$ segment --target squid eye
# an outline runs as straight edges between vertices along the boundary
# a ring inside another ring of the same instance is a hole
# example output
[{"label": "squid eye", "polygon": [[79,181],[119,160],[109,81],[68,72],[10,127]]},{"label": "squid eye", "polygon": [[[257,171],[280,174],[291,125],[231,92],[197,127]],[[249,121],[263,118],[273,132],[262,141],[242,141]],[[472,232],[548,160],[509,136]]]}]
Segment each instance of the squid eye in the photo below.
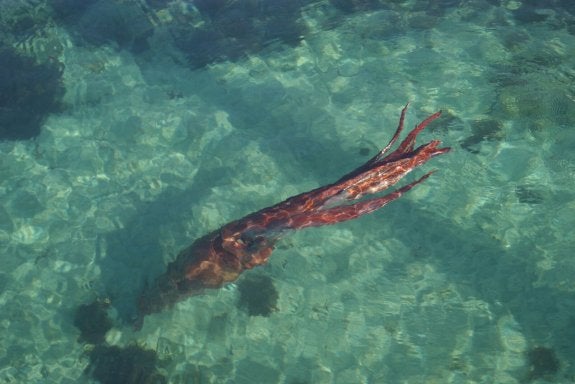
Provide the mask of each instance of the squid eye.
[{"label": "squid eye", "polygon": [[250,236],[246,234],[242,234],[239,239],[240,242],[248,247],[252,245],[254,241],[254,239]]},{"label": "squid eye", "polygon": [[265,243],[265,239],[262,235],[253,237],[247,234],[245,234],[240,237],[240,241],[245,245],[247,250],[254,251],[252,250],[257,250],[264,241]]}]

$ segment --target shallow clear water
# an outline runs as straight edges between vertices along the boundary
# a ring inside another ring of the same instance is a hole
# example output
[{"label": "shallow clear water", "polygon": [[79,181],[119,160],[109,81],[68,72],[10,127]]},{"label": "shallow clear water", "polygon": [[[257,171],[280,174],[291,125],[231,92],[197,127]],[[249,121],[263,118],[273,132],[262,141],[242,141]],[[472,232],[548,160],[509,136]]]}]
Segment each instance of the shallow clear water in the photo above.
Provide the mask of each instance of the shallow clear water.
[{"label": "shallow clear water", "polygon": [[[33,139],[0,141],[0,305],[0,381],[11,383],[75,383],[95,380],[83,372],[90,362],[73,320],[76,308],[97,298],[109,300],[114,326],[106,335],[106,344],[122,347],[136,344],[158,352],[160,372],[172,383],[569,383],[574,380],[575,239],[572,234],[575,223],[575,10],[569,1],[552,1],[543,6],[534,1],[409,1],[303,2],[259,1],[255,17],[233,2],[214,10],[202,2],[119,2],[99,0],[79,10],[64,1],[2,2],[6,44],[40,60],[56,60],[63,65],[64,109],[43,119],[40,134]],[[453,150],[413,173],[437,169],[432,177],[396,202],[369,216],[334,226],[303,230],[283,239],[266,267],[245,273],[270,276],[278,293],[277,309],[268,316],[250,316],[240,304],[237,284],[193,297],[164,312],[147,317],[143,329],[135,332],[128,323],[143,284],[159,275],[178,252],[199,237],[233,220],[293,195],[333,181],[368,160],[393,134],[403,104],[411,102],[406,122],[411,126],[441,108],[444,116],[421,135],[420,143],[437,137]],[[186,40],[182,25],[219,31]],[[112,33],[105,22],[119,15],[135,17]],[[14,28],[22,14],[34,15],[27,27]],[[292,17],[285,28],[271,28]]]}]

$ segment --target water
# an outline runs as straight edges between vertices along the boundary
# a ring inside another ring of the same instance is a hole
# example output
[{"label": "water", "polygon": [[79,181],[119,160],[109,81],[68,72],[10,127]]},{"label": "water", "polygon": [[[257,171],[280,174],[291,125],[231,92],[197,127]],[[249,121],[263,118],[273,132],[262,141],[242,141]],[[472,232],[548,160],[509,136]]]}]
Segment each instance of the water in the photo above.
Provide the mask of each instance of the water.
[{"label": "water", "polygon": [[[125,348],[136,344],[157,352],[159,373],[172,383],[567,383],[573,381],[574,248],[575,106],[575,12],[570,1],[499,1],[263,1],[253,2],[55,1],[5,1],[0,2],[3,45],[43,63],[59,63],[64,89],[61,108],[40,119],[40,134],[32,139],[0,141],[0,259],[2,263],[0,282],[0,379],[9,383],[92,383],[94,375],[83,374],[91,360],[73,322],[76,308],[97,298],[109,301],[113,327],[106,335],[106,345]],[[190,299],[165,312],[147,317],[143,329],[136,332],[127,323],[145,281],[158,276],[181,249],[218,226],[290,196],[333,181],[364,162],[393,135],[402,105],[410,101],[407,123],[411,126],[441,108],[444,116],[421,136],[420,143],[436,137],[454,149],[414,173],[438,169],[429,180],[382,210],[352,222],[298,232],[282,240],[267,266],[248,273],[270,277],[278,294],[277,308],[268,316],[250,316],[240,302],[237,284]]]}]

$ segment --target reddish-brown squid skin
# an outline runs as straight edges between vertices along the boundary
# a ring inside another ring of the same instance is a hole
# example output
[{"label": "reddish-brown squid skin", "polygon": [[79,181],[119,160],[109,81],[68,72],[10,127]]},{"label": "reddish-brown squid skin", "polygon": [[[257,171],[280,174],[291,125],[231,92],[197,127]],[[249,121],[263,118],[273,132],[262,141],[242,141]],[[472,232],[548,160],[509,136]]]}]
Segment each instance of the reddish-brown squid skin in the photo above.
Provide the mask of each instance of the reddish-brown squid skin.
[{"label": "reddish-brown squid skin", "polygon": [[137,326],[141,326],[144,316],[160,311],[190,296],[209,288],[218,288],[237,279],[243,271],[266,263],[274,249],[275,244],[283,234],[290,230],[336,223],[353,219],[381,208],[426,179],[432,172],[426,174],[417,180],[399,188],[389,194],[368,199],[363,197],[378,193],[394,185],[413,169],[423,164],[433,157],[448,152],[451,148],[439,148],[440,141],[435,139],[414,149],[416,137],[430,122],[438,118],[441,112],[431,115],[413,129],[394,151],[387,154],[401,133],[408,105],[402,110],[398,128],[388,145],[366,163],[344,176],[334,183],[289,198],[275,205],[261,210],[229,223],[217,230],[195,241],[192,245],[180,252],[175,261],[169,264],[166,273],[157,278],[152,285],[145,289],[138,302],[139,316]]}]

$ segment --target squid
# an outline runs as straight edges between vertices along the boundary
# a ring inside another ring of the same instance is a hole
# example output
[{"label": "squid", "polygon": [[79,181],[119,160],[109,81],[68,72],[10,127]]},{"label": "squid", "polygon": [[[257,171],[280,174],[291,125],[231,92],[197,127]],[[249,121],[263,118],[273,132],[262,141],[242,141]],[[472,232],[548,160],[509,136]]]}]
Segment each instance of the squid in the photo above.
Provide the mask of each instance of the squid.
[{"label": "squid", "polygon": [[418,135],[426,126],[440,116],[441,111],[432,114],[416,126],[394,150],[390,152],[402,132],[408,104],[402,110],[397,128],[389,143],[368,161],[331,184],[300,194],[231,222],[195,241],[179,253],[175,260],[167,266],[167,271],[146,287],[138,300],[138,316],[135,328],[141,327],[145,316],[166,309],[191,296],[199,294],[208,289],[216,289],[234,281],[245,271],[265,264],[271,255],[277,242],[286,234],[294,230],[338,223],[354,219],[377,210],[397,199],[430,176],[434,171],[428,172],[418,179],[383,195],[373,196],[392,187],[411,171],[434,157],[449,152],[449,147],[440,148],[441,141],[434,140],[415,148],[415,142]]}]

